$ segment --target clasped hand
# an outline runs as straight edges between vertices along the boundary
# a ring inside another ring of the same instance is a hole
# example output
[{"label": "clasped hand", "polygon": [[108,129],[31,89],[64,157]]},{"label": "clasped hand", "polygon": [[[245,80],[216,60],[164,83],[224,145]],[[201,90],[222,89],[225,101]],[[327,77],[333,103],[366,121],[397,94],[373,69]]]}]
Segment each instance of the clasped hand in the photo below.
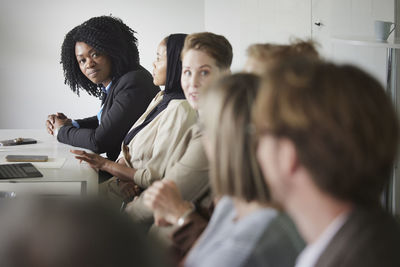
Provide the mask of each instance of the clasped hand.
[{"label": "clasped hand", "polygon": [[58,129],[63,126],[66,125],[72,125],[72,120],[65,115],[65,114],[57,112],[58,113],[49,115],[47,120],[46,121],[46,127],[49,134],[54,135],[56,129]]}]

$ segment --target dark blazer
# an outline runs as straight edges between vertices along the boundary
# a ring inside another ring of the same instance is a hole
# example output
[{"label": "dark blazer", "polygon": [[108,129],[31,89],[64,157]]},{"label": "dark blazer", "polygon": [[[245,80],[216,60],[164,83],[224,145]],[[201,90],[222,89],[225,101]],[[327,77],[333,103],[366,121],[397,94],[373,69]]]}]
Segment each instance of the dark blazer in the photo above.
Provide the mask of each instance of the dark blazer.
[{"label": "dark blazer", "polygon": [[58,141],[74,146],[88,149],[96,153],[107,153],[107,157],[111,160],[115,160],[118,156],[120,152],[123,139],[137,119],[142,115],[153,98],[159,91],[159,87],[154,86],[151,74],[141,66],[140,69],[126,73],[117,80],[113,80],[111,87],[104,103],[100,126],[96,115],[85,119],[77,120],[81,128],[76,128],[72,126],[64,126],[60,128],[57,137]]},{"label": "dark blazer", "polygon": [[333,238],[316,263],[315,267],[362,267],[382,266],[389,267],[400,267],[400,227],[393,217],[381,210],[369,210],[358,208],[351,213],[348,220]]}]

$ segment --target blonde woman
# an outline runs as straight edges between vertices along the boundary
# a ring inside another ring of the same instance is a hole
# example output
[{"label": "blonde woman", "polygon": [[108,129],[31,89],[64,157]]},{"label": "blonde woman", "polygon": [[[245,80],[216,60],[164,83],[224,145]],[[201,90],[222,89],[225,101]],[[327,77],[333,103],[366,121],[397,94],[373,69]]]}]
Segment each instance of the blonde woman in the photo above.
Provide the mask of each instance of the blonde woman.
[{"label": "blonde woman", "polygon": [[[213,192],[219,200],[207,227],[192,249],[190,250],[184,262],[184,266],[293,266],[297,255],[303,247],[303,243],[290,220],[270,204],[269,197],[269,190],[264,181],[256,160],[253,139],[253,135],[250,125],[250,114],[260,83],[258,76],[250,74],[237,74],[223,79],[216,85],[203,92],[201,109],[204,128],[204,144],[210,163],[210,175]],[[157,205],[153,205],[154,201],[149,196],[149,205],[157,210]],[[186,216],[186,223],[190,223],[190,216]]]}]

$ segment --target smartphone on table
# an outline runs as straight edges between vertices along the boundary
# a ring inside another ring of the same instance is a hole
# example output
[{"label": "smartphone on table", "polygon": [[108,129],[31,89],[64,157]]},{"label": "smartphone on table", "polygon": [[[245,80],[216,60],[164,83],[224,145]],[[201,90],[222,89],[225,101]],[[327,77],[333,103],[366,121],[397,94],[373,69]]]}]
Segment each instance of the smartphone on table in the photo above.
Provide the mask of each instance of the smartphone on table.
[{"label": "smartphone on table", "polygon": [[20,138],[22,137],[8,140],[0,140],[0,146],[10,146],[19,145],[30,144],[34,144],[38,141],[32,138]]}]

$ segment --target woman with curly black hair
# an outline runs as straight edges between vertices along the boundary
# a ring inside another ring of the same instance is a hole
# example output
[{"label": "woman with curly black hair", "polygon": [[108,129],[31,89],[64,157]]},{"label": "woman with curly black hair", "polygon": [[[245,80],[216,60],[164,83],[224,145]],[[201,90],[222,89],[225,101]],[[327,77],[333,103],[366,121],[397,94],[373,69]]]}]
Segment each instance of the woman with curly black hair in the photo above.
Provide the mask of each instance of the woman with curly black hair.
[{"label": "woman with curly black hair", "polygon": [[99,113],[95,116],[79,120],[72,120],[62,113],[49,115],[46,124],[48,133],[57,136],[58,141],[75,146],[89,149],[96,153],[107,153],[107,157],[112,160],[116,159],[120,152],[123,139],[133,124],[143,113],[155,95],[159,92],[159,88],[153,84],[151,74],[140,65],[136,38],[133,30],[119,19],[111,16],[101,16],[92,18],[71,30],[65,37],[61,50],[61,62],[64,71],[65,81],[75,93],[79,94],[82,89],[90,95],[100,98],[102,105]]},{"label": "woman with curly black hair", "polygon": [[[116,162],[108,160],[94,153],[88,153],[82,150],[70,150],[75,154],[77,159],[87,162],[93,168],[104,171],[115,176],[99,186],[99,193],[106,196],[119,207],[123,201],[127,202],[151,185],[154,181],[163,179],[171,157],[185,137],[185,133],[197,120],[197,113],[186,99],[181,84],[181,76],[182,70],[181,53],[187,34],[177,33],[168,36],[159,43],[156,53],[156,59],[153,63],[153,83],[159,85],[165,85],[165,89],[158,94],[150,104],[145,112],[132,127],[122,143],[122,152]],[[187,168],[181,168],[183,172],[187,174]],[[187,147],[187,141],[183,146]]]}]

